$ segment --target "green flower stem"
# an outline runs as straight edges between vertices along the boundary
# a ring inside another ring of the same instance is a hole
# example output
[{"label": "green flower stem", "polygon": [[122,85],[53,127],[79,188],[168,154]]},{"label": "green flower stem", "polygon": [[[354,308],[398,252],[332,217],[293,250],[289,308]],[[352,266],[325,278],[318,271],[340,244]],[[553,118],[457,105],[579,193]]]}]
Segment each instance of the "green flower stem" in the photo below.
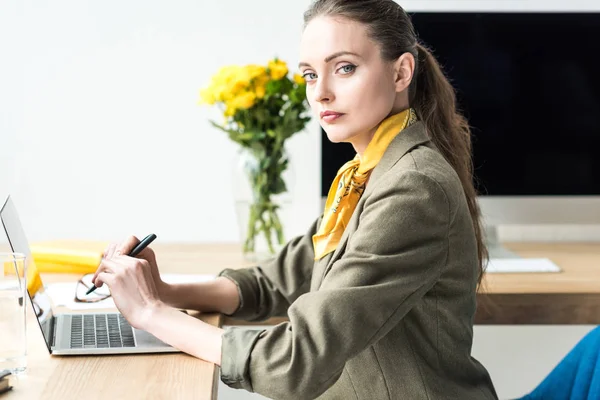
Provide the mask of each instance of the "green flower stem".
[{"label": "green flower stem", "polygon": [[252,149],[247,149],[250,158],[244,162],[246,175],[252,190],[253,199],[250,205],[246,238],[244,242],[244,253],[251,253],[255,251],[257,236],[263,234],[269,251],[273,255],[276,251],[275,244],[284,245],[283,228],[278,214],[279,206],[273,202],[273,196],[284,193],[287,189],[282,177],[287,167],[288,162],[283,149],[283,141],[277,138],[271,141],[266,141]]},{"label": "green flower stem", "polygon": [[265,219],[266,218],[261,218],[260,221],[262,230],[265,236],[269,250],[269,251],[272,255],[275,251],[273,247],[273,245],[271,237],[271,230],[269,225]]},{"label": "green flower stem", "polygon": [[244,245],[244,252],[248,252],[253,251],[255,245],[256,227],[256,222],[257,216],[256,207],[254,204],[250,206],[250,211],[248,228],[246,238]]},{"label": "green flower stem", "polygon": [[271,214],[271,218],[273,222],[274,227],[277,234],[277,237],[279,244],[283,244],[284,242],[283,230],[281,224],[280,220],[276,212],[276,210],[273,210]]},{"label": "green flower stem", "polygon": [[271,202],[270,195],[262,195],[258,201],[250,205],[250,212],[247,230],[247,236],[244,245],[244,252],[253,252],[256,244],[256,238],[261,232],[266,240],[270,253],[274,255],[275,251],[273,240],[274,235],[278,244],[283,245],[284,241],[283,229],[277,211],[278,207]]}]

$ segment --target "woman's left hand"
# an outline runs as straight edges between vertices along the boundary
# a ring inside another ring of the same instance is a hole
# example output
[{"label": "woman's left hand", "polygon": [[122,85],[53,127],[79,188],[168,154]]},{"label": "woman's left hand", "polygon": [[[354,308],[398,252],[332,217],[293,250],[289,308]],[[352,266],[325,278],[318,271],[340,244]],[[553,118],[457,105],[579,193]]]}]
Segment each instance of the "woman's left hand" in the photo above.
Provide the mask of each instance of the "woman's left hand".
[{"label": "woman's left hand", "polygon": [[103,259],[98,269],[96,281],[94,283],[97,287],[100,282],[107,284],[110,289],[111,295],[118,309],[134,328],[147,330],[146,326],[150,320],[153,313],[163,305],[154,282],[149,263],[145,260],[117,254],[107,259]]}]

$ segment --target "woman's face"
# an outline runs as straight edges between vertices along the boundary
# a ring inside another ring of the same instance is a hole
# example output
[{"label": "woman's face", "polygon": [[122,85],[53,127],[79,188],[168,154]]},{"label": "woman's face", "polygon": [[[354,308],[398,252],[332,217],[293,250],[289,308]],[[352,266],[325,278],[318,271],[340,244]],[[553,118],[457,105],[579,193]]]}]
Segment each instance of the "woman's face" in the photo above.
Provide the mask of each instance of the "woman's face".
[{"label": "woman's face", "polygon": [[332,142],[351,142],[359,155],[363,152],[381,121],[391,114],[397,104],[397,72],[393,63],[386,62],[382,59],[379,46],[368,37],[365,25],[345,19],[329,17],[317,17],[306,26],[301,42],[299,67],[307,82],[307,98],[316,117]]}]

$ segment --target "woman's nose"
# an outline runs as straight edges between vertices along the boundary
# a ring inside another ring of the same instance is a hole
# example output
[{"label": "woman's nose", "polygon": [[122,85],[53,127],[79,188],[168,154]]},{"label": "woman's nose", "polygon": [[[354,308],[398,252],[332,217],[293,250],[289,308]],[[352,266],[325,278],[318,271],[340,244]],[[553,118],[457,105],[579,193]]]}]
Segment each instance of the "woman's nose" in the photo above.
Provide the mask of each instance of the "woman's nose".
[{"label": "woman's nose", "polygon": [[326,79],[321,79],[317,81],[315,89],[313,93],[314,101],[321,103],[328,103],[334,100],[334,95],[329,83]]}]

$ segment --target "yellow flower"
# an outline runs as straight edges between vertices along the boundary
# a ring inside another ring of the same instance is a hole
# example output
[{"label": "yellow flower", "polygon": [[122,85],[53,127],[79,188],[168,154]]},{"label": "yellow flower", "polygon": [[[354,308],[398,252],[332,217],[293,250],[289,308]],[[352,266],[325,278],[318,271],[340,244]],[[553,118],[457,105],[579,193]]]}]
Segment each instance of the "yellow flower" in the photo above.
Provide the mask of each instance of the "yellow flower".
[{"label": "yellow flower", "polygon": [[277,80],[281,79],[286,76],[288,72],[288,68],[286,63],[277,59],[273,60],[268,63],[268,68],[270,72],[270,75],[272,79]]},{"label": "yellow flower", "polygon": [[254,91],[257,98],[263,98],[265,94],[266,88],[265,86],[269,79],[269,77],[266,72],[266,67],[260,65],[250,64],[245,67],[245,72],[248,77],[248,85],[245,90]]},{"label": "yellow flower", "polygon": [[224,66],[212,78],[209,88],[212,92],[212,95],[215,101],[222,102],[228,101],[247,88],[249,80],[247,76],[239,66]]},{"label": "yellow flower", "polygon": [[265,75],[266,73],[266,69],[264,66],[252,64],[246,66],[246,70],[251,79],[255,79]]},{"label": "yellow flower", "polygon": [[239,95],[232,100],[230,104],[233,106],[237,109],[248,109],[250,108],[255,104],[256,96],[254,93],[250,92],[244,92]]},{"label": "yellow flower", "polygon": [[225,110],[224,112],[224,116],[226,117],[226,121],[228,116],[229,117],[233,116],[236,112],[237,111],[236,108],[230,105],[228,105]]},{"label": "yellow flower", "polygon": [[296,73],[295,73],[293,77],[294,82],[300,85],[306,83],[304,78],[303,75]]},{"label": "yellow flower", "polygon": [[204,104],[213,105],[216,101],[212,88],[209,87],[204,89],[200,90],[200,104]]},{"label": "yellow flower", "polygon": [[247,90],[248,86],[248,82],[244,79],[246,78],[240,76],[240,77],[233,82],[227,93],[230,97],[234,97],[246,90]]},{"label": "yellow flower", "polygon": [[264,85],[262,86],[256,86],[255,89],[256,98],[261,99],[265,96],[266,91],[266,87]]},{"label": "yellow flower", "polygon": [[[268,62],[267,66],[255,64],[241,65],[227,65],[220,68],[212,77],[208,86],[200,90],[200,104],[213,104],[220,103],[223,107],[223,116],[227,121],[240,110],[249,109],[257,105],[266,95],[270,80],[280,80],[285,78],[289,71],[286,62],[274,58]],[[306,80],[297,72],[293,77],[295,84],[304,84]]]},{"label": "yellow flower", "polygon": [[268,75],[264,74],[259,76],[254,79],[254,89],[256,96],[258,99],[262,99],[265,95],[266,91],[266,86],[270,79]]}]

